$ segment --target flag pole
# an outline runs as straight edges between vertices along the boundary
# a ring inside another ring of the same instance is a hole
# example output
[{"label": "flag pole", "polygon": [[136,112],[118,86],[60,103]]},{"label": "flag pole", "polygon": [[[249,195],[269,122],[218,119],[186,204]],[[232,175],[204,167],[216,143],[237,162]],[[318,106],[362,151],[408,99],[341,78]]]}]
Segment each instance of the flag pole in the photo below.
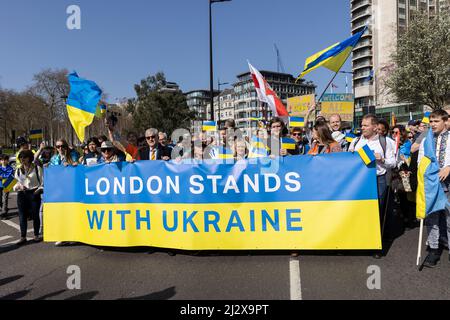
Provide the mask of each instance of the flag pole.
[{"label": "flag pole", "polygon": [[425,220],[421,219],[420,224],[419,238],[418,247],[417,262],[416,262],[418,267],[420,264],[421,257],[422,245],[423,233],[424,221]]}]

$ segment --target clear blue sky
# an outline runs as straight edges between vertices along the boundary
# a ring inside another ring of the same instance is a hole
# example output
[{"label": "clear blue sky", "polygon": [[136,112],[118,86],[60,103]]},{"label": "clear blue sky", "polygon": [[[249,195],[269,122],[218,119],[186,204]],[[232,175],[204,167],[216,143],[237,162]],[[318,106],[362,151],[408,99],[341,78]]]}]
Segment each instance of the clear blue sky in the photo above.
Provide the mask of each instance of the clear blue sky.
[{"label": "clear blue sky", "polygon": [[[110,102],[118,98],[135,96],[134,85],[147,76],[163,70],[168,81],[176,81],[184,92],[209,87],[209,61],[208,0],[4,0],[0,0],[0,85],[4,88],[22,90],[32,83],[32,75],[46,68],[64,68],[77,71],[81,77],[96,81],[108,93]],[[247,59],[259,70],[276,70],[276,56],[273,43],[279,47],[286,72],[297,75],[301,72],[306,58],[310,55],[350,36],[350,0],[232,0],[234,1],[214,4],[215,87],[219,76],[222,82],[235,82],[237,74],[248,71]],[[72,4],[80,5],[82,15],[82,29],[71,31],[66,28],[66,8]],[[305,77],[315,82],[321,91],[332,76],[332,72],[322,68]],[[340,74],[335,82],[339,87],[338,91],[345,92],[345,76]],[[351,71],[349,60],[343,70]]]}]

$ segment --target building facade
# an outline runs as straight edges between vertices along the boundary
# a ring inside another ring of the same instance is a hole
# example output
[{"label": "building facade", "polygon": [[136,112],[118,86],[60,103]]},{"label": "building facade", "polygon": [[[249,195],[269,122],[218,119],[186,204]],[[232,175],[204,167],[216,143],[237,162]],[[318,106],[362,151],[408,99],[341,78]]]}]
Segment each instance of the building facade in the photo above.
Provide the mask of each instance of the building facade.
[{"label": "building facade", "polygon": [[376,112],[380,117],[389,118],[393,111],[401,123],[408,121],[411,115],[416,119],[420,118],[423,114],[423,107],[410,104],[398,103],[394,97],[388,93],[383,84],[394,67],[391,56],[396,47],[399,35],[408,27],[412,14],[417,11],[427,12],[430,18],[449,8],[449,0],[351,0],[351,26],[352,34],[359,33],[367,24],[370,28],[364,35],[359,43],[354,49],[352,61],[353,67],[353,81],[357,122],[364,114]]},{"label": "building facade", "polygon": [[[233,84],[234,92],[234,118],[238,128],[250,128],[258,126],[258,121],[253,119],[261,118],[270,120],[272,117],[272,113],[265,104],[259,102],[252,77],[250,71],[237,75],[237,82]],[[303,78],[296,83],[295,78],[290,74],[267,71],[260,71],[263,76],[286,106],[288,98],[301,95],[314,94],[316,87],[312,82],[306,82]]]}]

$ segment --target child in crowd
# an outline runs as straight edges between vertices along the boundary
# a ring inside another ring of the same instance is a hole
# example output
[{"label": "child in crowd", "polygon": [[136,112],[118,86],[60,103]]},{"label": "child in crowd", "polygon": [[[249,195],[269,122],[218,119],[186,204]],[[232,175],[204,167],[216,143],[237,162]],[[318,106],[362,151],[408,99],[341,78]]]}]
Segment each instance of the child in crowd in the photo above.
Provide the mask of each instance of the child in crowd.
[{"label": "child in crowd", "polygon": [[8,214],[8,207],[9,193],[13,185],[13,176],[14,170],[9,163],[9,155],[1,155],[0,158],[0,211],[0,215],[1,219],[5,219]]}]

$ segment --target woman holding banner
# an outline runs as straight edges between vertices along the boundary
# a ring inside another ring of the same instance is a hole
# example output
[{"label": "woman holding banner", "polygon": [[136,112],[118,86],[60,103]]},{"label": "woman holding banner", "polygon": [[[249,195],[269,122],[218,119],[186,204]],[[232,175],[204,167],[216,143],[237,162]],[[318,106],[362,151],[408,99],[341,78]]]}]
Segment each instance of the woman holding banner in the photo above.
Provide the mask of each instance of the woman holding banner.
[{"label": "woman holding banner", "polygon": [[40,221],[39,212],[41,201],[42,180],[43,178],[41,167],[37,166],[33,163],[34,159],[33,151],[27,150],[20,152],[19,156],[22,166],[16,170],[15,175],[17,182],[13,190],[18,192],[17,197],[17,202],[19,214],[21,238],[17,245],[24,245],[27,241],[27,217],[29,216],[33,218],[34,235],[35,235],[34,240],[36,242],[42,241],[39,235],[40,231]]},{"label": "woman holding banner", "polygon": [[333,139],[331,131],[327,123],[322,121],[320,121],[315,124],[313,128],[312,133],[313,142],[310,150],[308,153],[309,155],[330,154],[328,153],[342,152],[342,148],[341,148],[340,144]]},{"label": "woman holding banner", "polygon": [[68,166],[70,165],[77,166],[79,157],[78,152],[74,151],[76,150],[71,150],[66,140],[62,139],[59,139],[56,143],[55,147],[57,151],[57,154],[53,156],[50,162],[50,165],[61,165]]}]

